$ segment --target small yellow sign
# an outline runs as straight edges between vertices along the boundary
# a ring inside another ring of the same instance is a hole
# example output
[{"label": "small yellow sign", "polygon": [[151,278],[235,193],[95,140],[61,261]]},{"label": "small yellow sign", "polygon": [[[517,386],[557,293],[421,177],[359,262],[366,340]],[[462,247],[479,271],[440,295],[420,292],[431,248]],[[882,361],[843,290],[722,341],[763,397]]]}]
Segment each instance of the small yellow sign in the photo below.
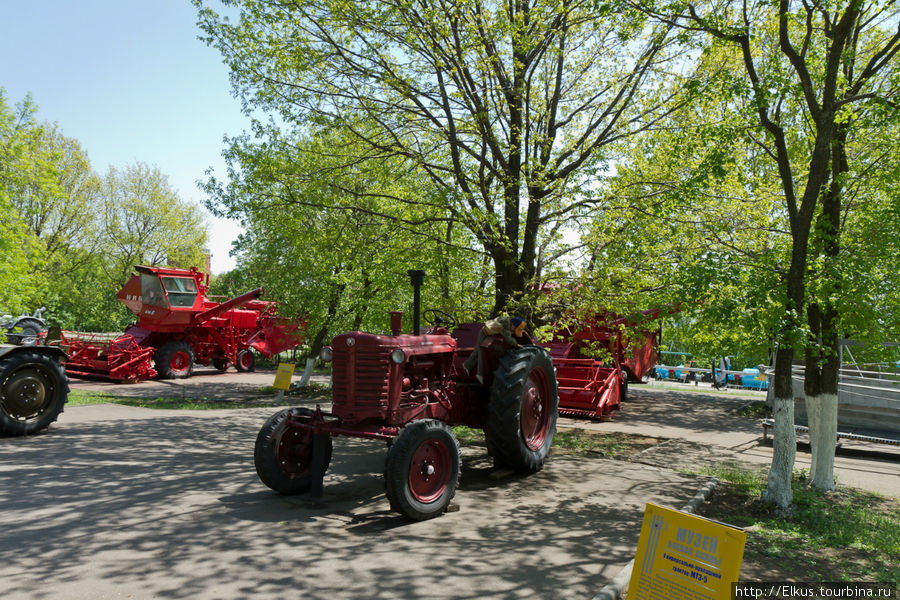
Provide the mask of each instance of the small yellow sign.
[{"label": "small yellow sign", "polygon": [[731,584],[738,581],[746,538],[746,534],[743,530],[698,516],[648,503],[646,507],[627,596],[627,600],[731,600]]},{"label": "small yellow sign", "polygon": [[277,369],[275,379],[273,386],[274,388],[282,390],[289,390],[295,366],[293,363],[279,363]]}]

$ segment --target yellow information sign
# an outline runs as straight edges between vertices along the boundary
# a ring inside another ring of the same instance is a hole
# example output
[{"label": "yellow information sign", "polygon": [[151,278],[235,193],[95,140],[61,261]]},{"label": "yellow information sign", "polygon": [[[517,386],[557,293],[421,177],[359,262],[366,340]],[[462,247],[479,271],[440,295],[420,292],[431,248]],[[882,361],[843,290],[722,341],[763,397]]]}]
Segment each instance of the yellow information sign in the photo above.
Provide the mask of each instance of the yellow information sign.
[{"label": "yellow information sign", "polygon": [[277,369],[275,379],[273,386],[274,388],[282,390],[289,390],[295,366],[293,363],[279,363]]},{"label": "yellow information sign", "polygon": [[731,583],[738,581],[747,533],[739,529],[694,515],[648,503],[646,507],[627,596],[627,600],[731,600]]}]

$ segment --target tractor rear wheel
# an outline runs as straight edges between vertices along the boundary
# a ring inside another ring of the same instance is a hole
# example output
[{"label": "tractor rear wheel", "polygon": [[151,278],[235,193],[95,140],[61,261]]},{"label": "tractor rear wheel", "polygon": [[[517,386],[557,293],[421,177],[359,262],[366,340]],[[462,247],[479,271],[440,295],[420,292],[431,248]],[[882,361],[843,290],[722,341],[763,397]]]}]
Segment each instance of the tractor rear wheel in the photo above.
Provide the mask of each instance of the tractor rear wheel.
[{"label": "tractor rear wheel", "polygon": [[[254,446],[254,460],[257,473],[261,481],[272,490],[284,495],[292,495],[308,492],[312,486],[313,444],[313,435],[311,431],[297,428],[288,428],[285,422],[289,414],[305,419],[310,419],[313,414],[311,410],[302,408],[281,410],[268,419],[259,432]],[[324,465],[326,470],[330,463],[333,449],[331,437],[326,436]]]},{"label": "tractor rear wheel", "polygon": [[190,345],[183,341],[172,341],[163,345],[156,353],[154,357],[156,369],[161,379],[182,379],[190,377],[194,363],[194,353]]},{"label": "tractor rear wheel", "polygon": [[27,435],[45,428],[55,421],[63,410],[68,394],[67,378],[62,367],[54,357],[35,351],[26,351],[6,355],[0,362],[0,434],[7,436]]},{"label": "tractor rear wheel", "polygon": [[416,521],[421,521],[437,517],[445,511],[456,492],[460,471],[460,452],[458,440],[450,428],[443,422],[432,419],[413,421],[405,426],[388,451],[385,468],[385,481],[386,493],[392,509]]},{"label": "tractor rear wheel", "polygon": [[556,429],[558,404],[558,389],[552,360],[546,350],[537,346],[526,346],[508,352],[501,358],[500,363],[494,374],[486,432],[490,440],[489,448],[496,462],[507,465],[519,471],[532,472],[539,470],[548,456]]},{"label": "tractor rear wheel", "polygon": [[248,349],[240,351],[237,355],[236,367],[238,371],[245,372],[252,372],[255,368],[255,355]]}]

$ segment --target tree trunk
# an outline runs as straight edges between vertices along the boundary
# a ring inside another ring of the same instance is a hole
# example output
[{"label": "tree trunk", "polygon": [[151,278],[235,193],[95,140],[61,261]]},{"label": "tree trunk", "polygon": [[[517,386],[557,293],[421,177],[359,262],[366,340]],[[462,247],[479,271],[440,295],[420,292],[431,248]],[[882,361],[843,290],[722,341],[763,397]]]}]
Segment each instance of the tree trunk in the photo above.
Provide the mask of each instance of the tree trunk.
[{"label": "tree trunk", "polygon": [[314,337],[310,349],[309,359],[317,361],[321,350],[324,347],[329,328],[336,314],[340,300],[346,286],[341,284],[336,286],[329,301],[327,312],[322,325]]},{"label": "tree trunk", "polygon": [[784,510],[789,510],[793,498],[791,482],[796,454],[796,435],[794,427],[794,402],[792,368],[800,322],[800,315],[803,304],[808,236],[800,229],[794,233],[790,268],[788,272],[785,315],[779,336],[775,362],[773,413],[775,424],[773,440],[773,458],[767,481],[767,488],[763,495],[765,500]]},{"label": "tree trunk", "polygon": [[311,376],[315,365],[317,361],[317,356],[311,356],[306,359],[306,362],[304,370],[300,380],[297,386],[302,387],[308,385]]},{"label": "tree trunk", "polygon": [[773,445],[773,458],[767,481],[767,487],[763,496],[765,500],[785,510],[789,508],[793,500],[791,480],[796,453],[796,436],[794,428],[794,402],[792,384],[792,366],[794,354],[793,346],[779,346],[776,353],[774,387],[773,414],[775,423]]},{"label": "tree trunk", "polygon": [[811,304],[808,316],[811,337],[815,336],[806,357],[806,398],[809,423],[812,458],[809,483],[818,490],[827,491],[834,489],[834,459],[837,429],[837,416],[840,367],[839,312],[830,299],[839,295],[841,284],[837,264],[840,248],[840,225],[843,179],[849,169],[846,154],[846,125],[837,125],[832,145],[832,175],[829,187],[822,199],[822,210],[815,230],[818,238],[815,245],[824,256],[824,270],[818,277],[823,281],[821,307],[817,303]]},{"label": "tree trunk", "polygon": [[504,312],[509,304],[521,298],[525,290],[526,278],[515,257],[503,248],[495,248],[490,253],[494,261],[495,279],[495,302],[491,316],[497,316]]}]

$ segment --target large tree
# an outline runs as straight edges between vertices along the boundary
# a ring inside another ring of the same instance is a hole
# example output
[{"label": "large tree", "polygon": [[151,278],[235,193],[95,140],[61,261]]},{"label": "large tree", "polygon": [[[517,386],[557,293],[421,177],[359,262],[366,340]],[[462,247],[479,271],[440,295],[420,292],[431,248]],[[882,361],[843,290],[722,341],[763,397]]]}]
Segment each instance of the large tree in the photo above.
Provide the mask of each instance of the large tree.
[{"label": "large tree", "polygon": [[[571,227],[597,204],[591,188],[611,160],[610,145],[626,136],[651,128],[670,111],[679,88],[671,91],[669,26],[655,26],[623,4],[613,3],[598,11],[593,0],[458,0],[431,2],[420,0],[376,0],[372,2],[345,2],[341,0],[298,0],[274,4],[263,0],[222,0],[228,12],[241,12],[236,23],[220,16],[203,0],[195,0],[208,42],[220,50],[231,69],[234,89],[248,108],[274,112],[283,122],[301,125],[324,118],[353,133],[359,142],[350,161],[399,156],[426,174],[436,194],[396,199],[406,203],[440,201],[440,221],[450,220],[469,230],[493,262],[496,313],[523,291],[551,256],[540,253],[564,225]],[[343,201],[352,207],[357,200],[349,194]]]},{"label": "large tree", "polygon": [[[485,294],[476,289],[481,262],[479,253],[470,249],[471,239],[452,228],[452,221],[433,218],[437,209],[422,203],[397,203],[395,199],[416,193],[419,198],[429,198],[420,174],[398,159],[350,164],[334,149],[355,143],[355,137],[342,130],[325,127],[312,134],[301,132],[274,134],[263,143],[246,134],[229,140],[227,183],[211,179],[206,186],[211,211],[243,221],[246,231],[235,243],[239,268],[248,279],[282,300],[285,311],[306,316],[310,354],[313,358],[332,335],[349,328],[388,332],[388,310],[408,308],[411,298],[406,271],[412,267],[428,271],[424,293],[426,305],[459,315],[483,314]],[[354,207],[346,206],[347,195],[354,197]]]},{"label": "large tree", "polygon": [[100,219],[104,238],[105,266],[111,284],[117,288],[127,281],[134,265],[164,265],[186,267],[205,265],[207,238],[205,218],[199,206],[182,200],[159,168],[138,162],[119,169],[111,166],[103,182],[103,204]]},{"label": "large tree", "polygon": [[[804,345],[804,312],[809,303],[808,277],[810,242],[818,214],[824,255],[834,256],[833,206],[828,206],[829,184],[842,168],[831,166],[842,157],[834,151],[855,107],[873,105],[892,107],[898,92],[895,75],[882,79],[885,72],[894,72],[900,34],[894,2],[851,0],[824,3],[781,0],[777,3],[744,1],[713,4],[642,2],[642,6],[651,14],[682,28],[708,33],[717,45],[732,47],[739,55],[748,87],[735,86],[735,92],[748,98],[748,121],[762,129],[755,142],[772,161],[778,172],[791,240],[788,267],[781,284],[785,292],[782,320],[777,333],[775,404],[776,435],[773,462],[769,474],[766,498],[784,509],[792,503],[791,478],[795,454],[792,370],[795,352]],[[806,401],[817,406],[827,394],[836,409],[837,373],[834,359],[819,373],[822,354],[811,353],[807,372],[822,376],[820,388]],[[813,320],[827,339],[828,356],[837,356],[835,321],[816,302],[812,304],[826,319],[825,324],[814,314]],[[847,69],[847,58],[852,54],[854,66]]]}]

